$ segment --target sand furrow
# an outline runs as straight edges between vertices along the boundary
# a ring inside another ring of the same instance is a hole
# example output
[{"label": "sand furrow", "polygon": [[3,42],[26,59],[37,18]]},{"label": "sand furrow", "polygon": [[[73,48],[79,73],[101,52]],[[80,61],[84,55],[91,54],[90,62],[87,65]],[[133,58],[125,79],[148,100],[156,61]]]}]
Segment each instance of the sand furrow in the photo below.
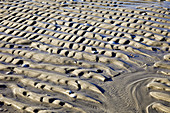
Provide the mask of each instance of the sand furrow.
[{"label": "sand furrow", "polygon": [[[154,32],[154,33],[162,32],[165,33],[166,31],[164,32],[160,30],[156,30],[156,29],[152,30],[152,32]],[[55,14],[50,14],[48,13],[48,15],[50,15],[50,17]],[[123,24],[126,25],[126,22],[123,22],[122,26]],[[41,16],[44,15],[43,13],[42,14],[40,13]],[[132,22],[136,20],[132,20]],[[147,27],[144,27],[144,28],[147,28]],[[155,35],[155,37],[158,37]],[[140,22],[139,24],[141,24]],[[110,21],[113,22],[113,21]],[[116,25],[116,23],[115,24]],[[127,23],[127,24],[129,24]],[[130,21],[131,22],[131,21]],[[120,22],[119,22],[120,23]],[[160,25],[160,24],[159,24]],[[127,27],[127,26],[126,26]],[[149,28],[150,29],[150,28]],[[152,28],[151,28],[152,29]],[[155,31],[155,32],[154,32]],[[153,35],[154,35],[154,34]]]},{"label": "sand furrow", "polygon": [[169,8],[170,1],[166,0],[157,1],[153,0],[71,0],[0,0],[0,113],[10,112],[23,113],[27,112],[36,113],[62,113],[73,112],[79,113],[83,112],[92,113],[147,113],[164,112],[169,113],[170,99],[169,101],[170,81],[170,56],[169,52],[170,48],[169,27],[170,23]]},{"label": "sand furrow", "polygon": [[[127,40],[128,41],[130,41],[128,43],[124,42],[125,43],[121,42],[121,43],[125,44],[123,43],[127,44],[132,45],[138,48],[144,48],[150,50],[151,49],[152,50],[156,48],[154,48],[146,47],[146,46],[139,43],[135,41],[135,43],[132,39],[131,41]],[[168,44],[164,43],[166,44],[162,43],[158,44],[160,43],[156,44],[158,43],[148,41],[149,43],[147,44],[152,45],[154,45],[152,44],[159,46],[163,45],[161,46],[165,45],[163,46],[167,48],[166,46],[168,46]],[[10,30],[3,28],[5,29],[1,28],[3,30],[1,31],[6,31],[6,33],[11,33],[9,34],[14,33],[14,32],[15,31],[10,29]],[[42,31],[39,29],[35,29],[35,33],[38,33],[36,32],[41,33],[47,32],[45,31],[47,30],[42,30]],[[19,23],[18,26],[16,26],[17,28],[19,25],[19,28],[21,30],[28,28],[27,27],[26,25],[25,27],[23,26],[21,27]],[[143,40],[143,38],[140,38],[135,40],[140,40],[138,39],[142,40],[141,39]],[[54,35],[55,31],[53,34],[52,32],[52,30],[51,32],[55,37],[55,33]],[[13,23],[9,22],[12,23],[7,25],[9,26]],[[65,28],[62,27],[64,31]],[[62,30],[60,26],[61,32]],[[100,37],[102,36],[97,35]],[[29,29],[27,30],[30,31]],[[146,42],[145,39],[144,41]],[[5,24],[4,22],[3,24]],[[28,27],[30,28],[32,27]],[[29,35],[28,33],[27,35]],[[119,39],[118,40],[119,42]]]},{"label": "sand furrow", "polygon": [[158,100],[163,100],[160,102],[154,102],[150,104],[146,107],[146,112],[149,113],[153,110],[151,109],[157,109],[155,110],[160,111],[168,113],[170,110],[167,102],[169,102],[170,100],[169,101],[169,96],[170,96],[168,92],[170,91],[169,88],[170,83],[169,79],[165,78],[155,78],[147,84],[147,88],[148,88],[150,92],[149,93],[150,96]]},{"label": "sand furrow", "polygon": [[[137,41],[148,44],[149,45],[160,46],[164,46],[162,45],[168,46],[168,44],[163,42],[154,41],[152,40],[148,40],[147,38],[143,37],[139,37],[141,36],[137,37],[136,36],[135,41],[136,41]],[[51,32],[52,33],[49,33],[49,31],[44,30],[40,31],[42,30],[38,31],[37,30],[39,29],[35,29],[36,32],[48,34],[51,34],[55,36],[54,33]],[[63,31],[64,30],[69,30],[68,32],[69,32],[72,33],[72,31],[71,32],[70,31],[71,30],[73,29],[68,28],[68,29],[66,28],[68,27],[64,28],[66,27],[63,28],[62,26],[63,30],[62,30],[60,25],[60,30]],[[160,36],[155,36],[158,38],[155,40],[167,40],[165,37],[161,38]],[[31,30],[32,31],[34,31],[30,29],[34,29],[33,28],[27,27],[25,25],[25,28],[23,27],[25,29],[29,30],[30,31]],[[48,26],[48,24],[44,25],[41,23],[39,24],[40,26],[38,27]],[[83,33],[85,33],[85,35],[82,36],[86,36],[87,33],[88,36],[88,33],[86,32],[81,32]],[[128,37],[128,34],[125,34],[125,37],[126,35],[129,39],[130,34]],[[75,31],[76,33],[77,31],[72,30],[74,31],[73,32],[75,35]],[[75,24],[71,23],[69,24],[73,24],[73,25]],[[79,34],[79,32],[77,34],[78,36]],[[148,34],[146,33],[146,35],[150,35]],[[115,33],[118,35],[120,34]],[[105,39],[106,38],[102,39],[105,40]],[[39,23],[38,21],[37,25],[38,23]],[[80,32],[80,36],[81,34]],[[100,37],[99,39],[101,39]],[[136,43],[137,43],[137,42],[134,42]]]}]

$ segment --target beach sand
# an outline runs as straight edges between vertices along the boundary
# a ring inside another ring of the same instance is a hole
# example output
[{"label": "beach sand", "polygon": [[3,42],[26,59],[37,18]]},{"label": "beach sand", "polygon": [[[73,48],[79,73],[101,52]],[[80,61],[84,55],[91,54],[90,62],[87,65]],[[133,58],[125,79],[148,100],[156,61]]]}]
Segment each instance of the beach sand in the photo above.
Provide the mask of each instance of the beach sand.
[{"label": "beach sand", "polygon": [[169,10],[170,2],[165,0],[120,0],[116,1],[110,0],[14,0],[0,0],[0,113],[25,113],[29,112],[34,113],[165,113],[170,113],[170,34],[169,30],[170,26],[170,14]]}]

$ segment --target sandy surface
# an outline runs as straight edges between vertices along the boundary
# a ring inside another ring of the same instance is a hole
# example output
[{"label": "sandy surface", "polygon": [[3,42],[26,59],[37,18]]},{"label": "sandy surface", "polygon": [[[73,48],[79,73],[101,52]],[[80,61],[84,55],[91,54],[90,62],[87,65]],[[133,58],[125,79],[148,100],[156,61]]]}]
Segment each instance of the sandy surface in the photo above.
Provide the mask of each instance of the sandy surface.
[{"label": "sandy surface", "polygon": [[169,9],[170,1],[144,0],[121,0],[117,1],[107,0],[20,0],[0,0],[0,113],[25,113],[29,112],[34,113],[121,113],[170,113],[170,36],[169,30],[170,26],[170,14]]}]

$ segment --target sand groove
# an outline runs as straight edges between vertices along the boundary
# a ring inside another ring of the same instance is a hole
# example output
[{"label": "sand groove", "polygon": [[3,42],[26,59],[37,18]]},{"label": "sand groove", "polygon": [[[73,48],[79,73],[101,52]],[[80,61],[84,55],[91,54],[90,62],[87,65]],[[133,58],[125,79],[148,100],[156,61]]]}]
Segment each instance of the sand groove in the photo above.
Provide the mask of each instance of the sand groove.
[{"label": "sand groove", "polygon": [[82,112],[93,113],[137,113],[170,112],[170,80],[170,56],[169,52],[170,48],[170,37],[169,29],[170,21],[168,1],[161,2],[148,0],[141,1],[137,0],[120,0],[116,1],[108,0],[14,0],[0,0],[0,113],[11,112],[52,113]]}]

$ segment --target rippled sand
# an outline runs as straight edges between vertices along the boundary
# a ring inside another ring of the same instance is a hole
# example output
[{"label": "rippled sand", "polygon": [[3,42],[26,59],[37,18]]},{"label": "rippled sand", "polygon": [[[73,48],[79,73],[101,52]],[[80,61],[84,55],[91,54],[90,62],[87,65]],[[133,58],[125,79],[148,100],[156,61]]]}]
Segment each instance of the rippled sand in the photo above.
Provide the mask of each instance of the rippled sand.
[{"label": "rippled sand", "polygon": [[170,26],[170,14],[169,10],[170,2],[159,0],[155,0],[151,1],[147,0],[121,0],[117,1],[107,0],[0,0],[0,113],[25,113],[29,112],[34,113],[107,113],[170,113],[170,34],[169,30]]}]

